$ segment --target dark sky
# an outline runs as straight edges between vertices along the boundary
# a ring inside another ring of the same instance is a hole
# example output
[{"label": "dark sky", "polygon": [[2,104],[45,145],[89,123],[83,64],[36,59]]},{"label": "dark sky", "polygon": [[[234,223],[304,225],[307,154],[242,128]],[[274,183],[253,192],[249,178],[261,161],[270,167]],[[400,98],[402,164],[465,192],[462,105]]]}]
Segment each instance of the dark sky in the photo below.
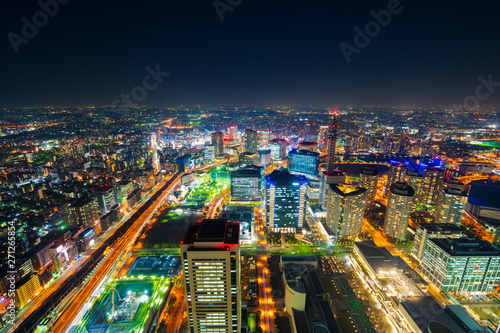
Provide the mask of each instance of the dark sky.
[{"label": "dark sky", "polygon": [[[392,15],[391,22],[357,54],[353,54],[349,65],[339,46],[342,41],[354,45],[355,25],[364,30],[366,23],[374,20],[369,11],[387,10],[389,1],[367,0],[304,0],[300,1],[244,0],[231,11],[225,12],[222,23],[211,0],[72,0],[60,6],[59,11],[25,44],[20,44],[16,55],[8,37],[9,32],[22,36],[23,16],[33,23],[33,15],[42,9],[36,0],[2,0],[0,6],[1,43],[0,48],[0,106],[21,106],[106,105],[138,86],[147,74],[146,65],[171,73],[140,104],[176,105],[273,104],[287,103],[304,105],[343,104],[397,104],[436,105],[460,103],[469,95],[474,95],[479,75],[500,82],[500,2],[495,0],[450,1],[402,0],[400,13]],[[483,105],[495,105],[500,99],[500,86],[484,101]],[[221,4],[240,0],[220,0]]]}]

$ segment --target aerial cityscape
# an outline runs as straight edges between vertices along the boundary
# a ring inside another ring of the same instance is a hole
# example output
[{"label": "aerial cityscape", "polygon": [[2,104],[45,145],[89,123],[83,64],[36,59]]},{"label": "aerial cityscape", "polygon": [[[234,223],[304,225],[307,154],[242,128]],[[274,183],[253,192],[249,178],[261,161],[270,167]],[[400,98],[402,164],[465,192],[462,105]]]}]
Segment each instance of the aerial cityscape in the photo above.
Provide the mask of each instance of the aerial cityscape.
[{"label": "aerial cityscape", "polygon": [[480,1],[437,4],[407,0],[332,2],[273,2],[233,0],[175,2],[31,0],[2,4],[2,25],[6,37],[0,48],[2,54],[0,92],[0,333],[500,333],[500,103],[500,74],[497,16],[500,4]]}]

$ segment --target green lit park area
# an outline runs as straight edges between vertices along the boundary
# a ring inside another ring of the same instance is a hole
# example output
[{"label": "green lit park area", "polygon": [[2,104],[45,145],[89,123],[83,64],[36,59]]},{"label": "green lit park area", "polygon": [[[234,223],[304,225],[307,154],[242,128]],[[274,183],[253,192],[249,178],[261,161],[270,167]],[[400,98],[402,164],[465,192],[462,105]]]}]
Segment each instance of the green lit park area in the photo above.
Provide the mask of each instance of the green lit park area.
[{"label": "green lit park area", "polygon": [[209,183],[207,182],[200,185],[192,189],[189,194],[185,201],[185,205],[189,206],[193,206],[204,205],[208,202],[214,200],[221,192],[227,188],[227,184],[225,184],[218,182],[214,181]]},{"label": "green lit park area", "polygon": [[126,276],[118,280],[114,280],[106,285],[105,289],[96,300],[89,312],[83,319],[75,332],[82,333],[125,333],[148,332],[153,322],[170,284],[170,279],[163,277],[140,275],[142,276]]}]

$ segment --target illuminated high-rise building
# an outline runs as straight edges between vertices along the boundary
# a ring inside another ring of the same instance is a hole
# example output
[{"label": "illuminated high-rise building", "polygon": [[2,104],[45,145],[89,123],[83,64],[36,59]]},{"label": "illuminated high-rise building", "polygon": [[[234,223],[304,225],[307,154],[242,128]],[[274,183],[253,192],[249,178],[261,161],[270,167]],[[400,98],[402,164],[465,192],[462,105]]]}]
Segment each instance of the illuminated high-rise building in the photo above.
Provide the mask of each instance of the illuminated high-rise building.
[{"label": "illuminated high-rise building", "polygon": [[425,169],[423,174],[423,178],[418,203],[422,205],[429,206],[436,206],[439,193],[443,190],[443,179],[446,171],[433,167]]},{"label": "illuminated high-rise building", "polygon": [[214,145],[209,144],[211,145],[205,145],[204,150],[204,160],[206,160],[210,161],[214,159],[215,159],[215,149]]},{"label": "illuminated high-rise building", "polygon": [[377,189],[379,170],[371,166],[366,166],[361,170],[360,174],[359,183],[358,182],[359,187],[367,189],[366,198],[365,210],[369,208],[374,201]]},{"label": "illuminated high-rise building", "polygon": [[258,133],[250,129],[245,129],[245,152],[248,152],[256,154],[258,150]]},{"label": "illuminated high-rise building", "polygon": [[247,165],[247,166],[231,172],[231,201],[246,202],[258,202],[263,200],[265,191],[265,175],[263,167],[252,165]]},{"label": "illuminated high-rise building", "polygon": [[322,151],[328,146],[327,136],[328,132],[328,126],[320,126],[318,138],[318,149]]},{"label": "illuminated high-rise building", "polygon": [[305,141],[318,141],[319,127],[320,126],[316,123],[307,123],[306,126]]},{"label": "illuminated high-rise building", "polygon": [[347,239],[352,239],[356,237],[362,229],[363,222],[363,218],[367,189],[345,184],[329,184],[326,194],[327,208],[326,223],[329,233],[336,238]]},{"label": "illuminated high-rise building", "polygon": [[318,175],[319,161],[319,153],[306,150],[301,150],[293,149],[289,154],[289,158],[288,167],[291,172],[296,173],[314,176]]},{"label": "illuminated high-rise building", "polygon": [[496,290],[500,280],[500,249],[489,242],[472,238],[460,238],[456,239],[446,238],[430,238],[425,245],[421,260],[421,265],[424,275],[434,284],[439,288],[445,291],[462,292],[492,292]]},{"label": "illuminated high-rise building", "polygon": [[296,232],[296,228],[302,228],[304,223],[305,203],[305,199],[307,191],[307,181],[305,177],[292,175],[288,170],[282,169],[273,171],[267,178],[266,191],[266,225],[274,232]]},{"label": "illuminated high-rise building", "polygon": [[267,148],[261,148],[258,150],[259,160],[259,165],[265,167],[266,167],[271,164],[271,149]]},{"label": "illuminated high-rise building", "polygon": [[322,208],[326,210],[326,192],[329,184],[336,184],[345,183],[345,175],[338,171],[335,167],[335,159],[336,143],[339,136],[339,126],[337,118],[337,112],[335,111],[328,129],[327,139],[328,143],[327,152],[327,162],[326,171],[321,173],[321,181],[319,197],[319,202]]},{"label": "illuminated high-rise building", "polygon": [[214,147],[214,153],[216,157],[220,157],[223,156],[224,152],[224,140],[223,133],[221,132],[213,132],[211,136],[211,142]]},{"label": "illuminated high-rise building", "polygon": [[457,189],[450,188],[442,189],[439,195],[435,213],[435,219],[436,223],[451,223],[459,226],[462,224],[462,220],[464,213],[464,209],[468,199],[467,193]]},{"label": "illuminated high-rise building", "polygon": [[416,230],[413,244],[412,253],[414,257],[420,261],[422,257],[423,251],[426,244],[430,238],[461,238],[465,236],[465,231],[458,226],[454,224],[448,223],[426,223],[418,225]]},{"label": "illuminated high-rise building", "polygon": [[423,178],[419,173],[408,169],[406,172],[405,176],[403,181],[413,188],[415,193],[412,208],[412,210],[414,210],[420,196],[420,192]]},{"label": "illuminated high-rise building", "polygon": [[237,140],[239,139],[238,134],[238,126],[230,126],[228,130],[230,138],[233,140]]},{"label": "illuminated high-rise building", "polygon": [[155,173],[158,173],[160,167],[160,163],[158,154],[157,149],[157,138],[156,133],[153,133],[151,137],[151,147],[153,151],[153,155],[152,159],[153,163],[153,168]]},{"label": "illuminated high-rise building", "polygon": [[197,333],[219,332],[226,333],[241,333],[241,278],[239,242],[240,226],[238,222],[229,222],[225,219],[206,219],[199,223],[192,224],[188,229],[180,246],[185,280],[184,281],[188,319],[190,332]]},{"label": "illuminated high-rise building", "polygon": [[383,228],[384,233],[389,237],[399,240],[403,240],[405,239],[414,197],[414,189],[407,184],[402,182],[396,182],[391,185]]},{"label": "illuminated high-rise building", "polygon": [[271,158],[275,160],[281,160],[287,157],[287,141],[284,139],[272,139],[269,144],[269,148],[271,149]]},{"label": "illuminated high-rise building", "polygon": [[336,143],[338,139],[339,133],[339,126],[337,118],[337,112],[335,111],[333,115],[331,124],[329,125],[328,134],[328,141],[327,162],[327,166],[326,170],[327,174],[333,174],[335,170],[335,161]]},{"label": "illuminated high-rise building", "polygon": [[405,164],[401,163],[396,163],[398,164],[391,164],[389,170],[388,176],[387,178],[386,189],[384,195],[386,197],[388,197],[390,192],[390,188],[393,183],[400,182],[404,182],[405,176],[408,169],[408,168]]},{"label": "illuminated high-rise building", "polygon": [[258,149],[264,148],[268,148],[271,136],[271,130],[259,130],[257,131],[258,139]]}]

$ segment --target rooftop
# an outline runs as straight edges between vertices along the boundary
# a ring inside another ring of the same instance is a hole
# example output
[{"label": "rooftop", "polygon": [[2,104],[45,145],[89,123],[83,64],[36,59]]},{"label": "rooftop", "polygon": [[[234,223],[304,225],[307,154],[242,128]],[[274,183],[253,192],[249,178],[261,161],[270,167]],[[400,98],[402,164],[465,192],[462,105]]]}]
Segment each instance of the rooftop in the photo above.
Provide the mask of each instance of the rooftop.
[{"label": "rooftop", "polygon": [[193,244],[196,242],[219,242],[229,244],[238,244],[239,240],[239,234],[240,230],[238,222],[230,222],[226,219],[205,219],[200,222],[202,223],[197,223],[190,225],[181,244]]},{"label": "rooftop", "polygon": [[335,193],[339,195],[344,197],[351,196],[357,196],[362,194],[366,192],[367,191],[365,188],[361,188],[353,185],[345,184],[329,184],[331,190]]},{"label": "rooftop", "polygon": [[390,186],[390,192],[402,196],[407,196],[411,197],[414,196],[415,192],[413,188],[406,183],[400,182],[396,182]]},{"label": "rooftop", "polygon": [[458,226],[454,224],[450,223],[424,223],[426,224],[421,224],[420,223],[419,228],[427,230],[427,232],[439,232],[443,234],[451,233],[459,233],[464,231]]},{"label": "rooftop", "polygon": [[500,256],[500,249],[489,242],[473,238],[465,238],[452,239],[448,238],[432,239],[431,237],[430,241],[437,245],[440,248],[452,256]]}]

